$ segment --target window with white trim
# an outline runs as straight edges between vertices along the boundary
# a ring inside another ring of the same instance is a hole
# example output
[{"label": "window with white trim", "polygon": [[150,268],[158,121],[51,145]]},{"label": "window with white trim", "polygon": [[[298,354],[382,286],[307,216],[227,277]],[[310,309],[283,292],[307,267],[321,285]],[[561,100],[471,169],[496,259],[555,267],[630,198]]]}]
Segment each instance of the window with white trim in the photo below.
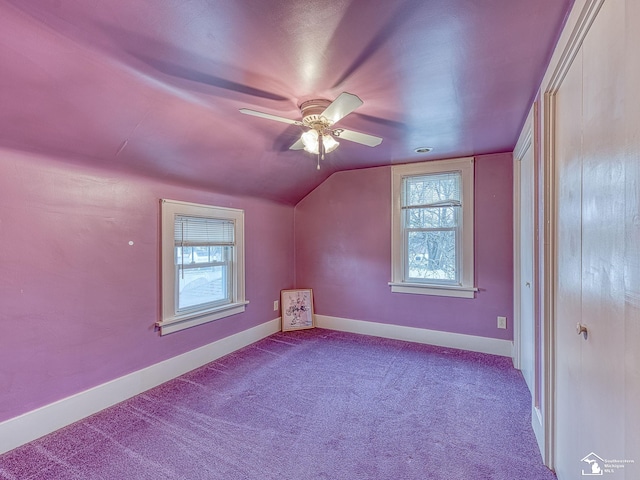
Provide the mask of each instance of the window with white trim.
[{"label": "window with white trim", "polygon": [[473,298],[476,290],[474,286],[473,232],[473,201],[474,159],[470,157],[457,159],[392,166],[392,280],[389,284],[393,292]]},{"label": "window with white trim", "polygon": [[248,302],[244,299],[244,214],[242,210],[196,204],[163,199],[162,204],[162,318],[157,324],[163,335],[242,312]]}]

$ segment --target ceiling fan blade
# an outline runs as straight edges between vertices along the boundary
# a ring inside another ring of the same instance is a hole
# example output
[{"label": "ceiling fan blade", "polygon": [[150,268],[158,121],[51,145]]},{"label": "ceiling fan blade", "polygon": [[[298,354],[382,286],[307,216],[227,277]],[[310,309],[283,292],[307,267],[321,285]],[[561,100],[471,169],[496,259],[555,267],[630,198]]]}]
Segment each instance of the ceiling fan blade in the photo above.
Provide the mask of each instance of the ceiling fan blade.
[{"label": "ceiling fan blade", "polygon": [[288,148],[291,150],[300,150],[304,148],[304,145],[301,138]]},{"label": "ceiling fan blade", "polygon": [[327,107],[321,115],[331,122],[332,125],[343,118],[363,104],[363,101],[355,95],[345,92],[343,92]]},{"label": "ceiling fan blade", "polygon": [[371,147],[374,147],[380,144],[384,140],[380,137],[349,130],[343,129],[337,129],[333,131],[333,135],[339,139],[343,139]]},{"label": "ceiling fan blade", "polygon": [[258,117],[276,121],[289,124],[302,125],[302,123],[296,120],[292,120],[287,118],[274,115],[244,108],[239,110],[241,113]]}]

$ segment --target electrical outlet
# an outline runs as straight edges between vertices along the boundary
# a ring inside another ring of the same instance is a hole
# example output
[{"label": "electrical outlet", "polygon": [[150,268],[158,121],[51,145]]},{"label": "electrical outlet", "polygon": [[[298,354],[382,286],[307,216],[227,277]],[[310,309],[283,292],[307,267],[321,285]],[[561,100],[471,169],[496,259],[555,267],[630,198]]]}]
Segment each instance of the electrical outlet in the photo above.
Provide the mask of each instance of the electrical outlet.
[{"label": "electrical outlet", "polygon": [[502,329],[506,329],[507,327],[507,318],[502,316],[498,316],[497,319],[497,328]]},{"label": "electrical outlet", "polygon": [[279,303],[278,300],[277,300],[273,302],[273,309],[274,311],[278,311],[279,307]]}]

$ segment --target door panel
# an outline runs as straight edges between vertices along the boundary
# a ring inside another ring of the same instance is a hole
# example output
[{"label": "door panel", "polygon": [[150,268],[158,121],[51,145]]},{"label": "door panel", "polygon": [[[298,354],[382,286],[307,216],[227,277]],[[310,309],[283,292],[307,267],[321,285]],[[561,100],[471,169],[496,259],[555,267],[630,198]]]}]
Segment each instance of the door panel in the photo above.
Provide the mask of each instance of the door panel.
[{"label": "door panel", "polygon": [[582,437],[582,454],[578,460],[593,451],[604,458],[620,458],[624,451],[624,369],[620,368],[624,363],[624,275],[625,267],[624,250],[625,212],[624,124],[625,120],[624,104],[631,99],[623,96],[625,48],[623,30],[619,27],[626,24],[624,1],[605,2],[583,44],[583,110],[582,119],[583,141],[582,182],[582,321],[589,330],[590,339],[582,341],[583,403],[582,418],[589,416],[588,429]]},{"label": "door panel", "polygon": [[[625,57],[624,84],[624,97],[635,100],[625,103],[625,136],[626,154],[623,161],[625,170],[625,271],[624,278],[625,300],[624,312],[625,324],[625,407],[627,428],[625,430],[625,458],[636,460],[635,478],[640,478],[640,396],[640,212],[640,102],[638,95],[638,90],[640,83],[640,55],[636,54]],[[637,46],[640,42],[640,2],[626,2],[626,21],[632,25],[626,32],[626,45],[633,45],[633,49],[637,51]]]},{"label": "door panel", "polygon": [[520,367],[532,395],[535,396],[535,367],[536,363],[535,352],[535,342],[536,338],[534,320],[535,315],[534,308],[534,290],[535,286],[534,277],[534,150],[531,144],[520,160],[520,253],[519,257],[520,263]]},{"label": "door panel", "polygon": [[[640,42],[640,8],[635,0],[619,0],[603,3],[556,95],[556,136],[555,140],[557,200],[556,261],[557,268],[555,326],[556,344],[555,465],[559,480],[582,478],[581,472],[591,466],[581,460],[592,452],[604,459],[636,460],[615,471],[615,479],[640,479],[640,360],[637,352],[640,339],[640,104],[638,93],[640,82],[640,62],[637,47]],[[588,328],[587,340],[575,333],[577,321]],[[604,469],[603,475],[614,474]]]},{"label": "door panel", "polygon": [[579,52],[556,97],[556,151],[558,196],[557,256],[557,297],[555,332],[556,344],[556,471],[559,478],[575,478],[576,459],[581,459],[581,449],[577,441],[582,423],[580,416],[573,413],[582,410],[580,357],[582,344],[576,334],[575,325],[582,317],[581,253],[582,175],[581,168],[582,146],[582,133],[579,119],[582,113],[582,56]]}]

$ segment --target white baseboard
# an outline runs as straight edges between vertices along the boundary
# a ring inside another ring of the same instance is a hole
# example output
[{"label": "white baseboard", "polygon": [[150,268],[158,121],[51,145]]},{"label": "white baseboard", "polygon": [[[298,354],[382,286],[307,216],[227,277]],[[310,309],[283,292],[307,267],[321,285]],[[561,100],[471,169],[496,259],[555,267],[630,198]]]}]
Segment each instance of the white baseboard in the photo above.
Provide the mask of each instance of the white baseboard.
[{"label": "white baseboard", "polygon": [[264,338],[280,330],[280,317],[270,321],[153,365],[21,415],[0,423],[0,454],[6,452],[134,396]]},{"label": "white baseboard", "polygon": [[547,459],[544,458],[546,449],[545,446],[544,421],[541,410],[536,406],[532,400],[532,427],[537,443],[541,456],[540,460],[546,464]]},{"label": "white baseboard", "polygon": [[[252,328],[121,377],[0,423],[0,454],[36,439],[143,392],[275,333],[280,331],[280,317]],[[315,315],[317,327],[322,328],[461,349],[504,356],[511,356],[512,342],[504,340],[401,326],[319,315]]]},{"label": "white baseboard", "polygon": [[387,338],[446,347],[510,357],[512,356],[512,341],[425,329],[341,318],[315,314],[316,326],[322,328]]}]

